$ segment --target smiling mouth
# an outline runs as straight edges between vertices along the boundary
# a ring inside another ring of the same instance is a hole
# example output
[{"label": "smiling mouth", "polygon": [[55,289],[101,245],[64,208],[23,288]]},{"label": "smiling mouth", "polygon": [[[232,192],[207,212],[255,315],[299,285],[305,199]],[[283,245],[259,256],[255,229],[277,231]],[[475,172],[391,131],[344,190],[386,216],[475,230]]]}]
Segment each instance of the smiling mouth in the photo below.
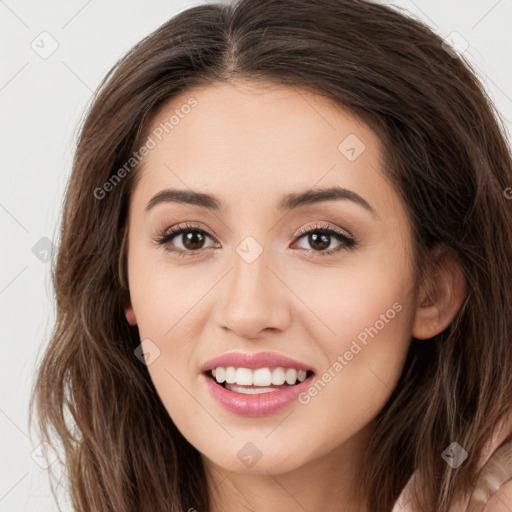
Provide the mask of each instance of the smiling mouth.
[{"label": "smiling mouth", "polygon": [[219,386],[236,393],[253,395],[256,394],[271,393],[295,386],[312,377],[315,372],[282,367],[250,369],[246,368],[224,367],[219,367],[206,371],[205,375],[215,382]]}]

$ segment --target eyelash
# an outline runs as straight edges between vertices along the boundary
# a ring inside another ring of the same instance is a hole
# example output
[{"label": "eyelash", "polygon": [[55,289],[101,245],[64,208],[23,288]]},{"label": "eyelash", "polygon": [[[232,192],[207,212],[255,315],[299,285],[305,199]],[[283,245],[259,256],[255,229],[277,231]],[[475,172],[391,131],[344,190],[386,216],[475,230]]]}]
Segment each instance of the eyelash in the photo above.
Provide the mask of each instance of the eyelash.
[{"label": "eyelash", "polygon": [[[352,237],[339,230],[327,225],[318,225],[308,228],[301,228],[295,236],[294,243],[306,235],[312,233],[317,233],[330,235],[343,244],[337,248],[329,250],[319,251],[311,249],[302,249],[309,253],[314,253],[319,256],[329,256],[352,248],[358,245],[357,241]],[[179,224],[163,231],[155,238],[155,242],[159,245],[164,247],[165,250],[175,254],[179,257],[190,256],[195,257],[200,255],[201,250],[194,251],[177,249],[172,248],[167,244],[178,235],[189,232],[195,231],[214,239],[214,237],[198,226],[191,225],[187,223],[185,225]]]}]

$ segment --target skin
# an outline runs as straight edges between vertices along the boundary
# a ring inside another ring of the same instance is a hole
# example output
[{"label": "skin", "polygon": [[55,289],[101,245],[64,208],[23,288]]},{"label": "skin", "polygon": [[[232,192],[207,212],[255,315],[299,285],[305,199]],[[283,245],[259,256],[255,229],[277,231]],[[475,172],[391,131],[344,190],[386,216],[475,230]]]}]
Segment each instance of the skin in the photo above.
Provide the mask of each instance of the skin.
[{"label": "skin", "polygon": [[[372,130],[348,112],[321,96],[291,88],[238,81],[189,90],[168,103],[152,118],[148,134],[193,96],[199,104],[144,158],[139,181],[131,198],[128,223],[128,274],[131,302],[125,306],[127,322],[138,326],[141,340],[148,339],[161,351],[147,368],[165,408],[183,435],[203,455],[215,512],[323,510],[369,510],[365,500],[354,492],[355,477],[376,417],[397,384],[412,336],[424,340],[442,331],[452,321],[466,290],[461,274],[449,253],[433,252],[432,260],[446,254],[437,278],[417,286],[413,279],[411,255],[411,231],[400,197],[382,173],[380,141]],[[306,406],[297,402],[279,413],[257,418],[241,417],[223,409],[210,395],[201,379],[200,368],[207,360],[230,351],[274,351],[313,366],[320,377],[350,346],[360,332],[373,325],[397,302],[403,307]],[[338,185],[354,191],[373,207],[375,215],[351,200],[334,200],[308,205],[283,213],[276,208],[283,194]],[[159,203],[145,212],[149,199],[167,187],[214,193],[226,206],[220,213],[178,202]],[[307,236],[295,237],[299,228],[314,228],[318,223],[347,231],[358,241],[356,246],[325,257],[320,252],[343,246],[333,236],[326,249],[313,245]],[[181,233],[168,244],[189,254],[179,257],[153,241],[165,230],[180,223],[195,225],[208,232],[203,245],[189,246]],[[252,236],[264,251],[249,265],[235,250],[247,236]],[[351,133],[365,144],[365,150],[351,162],[337,147]],[[236,454],[249,441],[263,454],[259,461],[248,469]]]}]

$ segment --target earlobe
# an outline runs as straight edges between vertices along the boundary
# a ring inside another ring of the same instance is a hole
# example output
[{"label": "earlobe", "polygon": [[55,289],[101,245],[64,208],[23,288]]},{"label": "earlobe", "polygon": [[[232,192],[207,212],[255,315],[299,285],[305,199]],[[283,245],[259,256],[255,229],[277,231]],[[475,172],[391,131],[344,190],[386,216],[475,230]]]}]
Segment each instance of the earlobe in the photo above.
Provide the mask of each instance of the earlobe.
[{"label": "earlobe", "polygon": [[412,332],[412,336],[418,339],[428,339],[442,332],[452,321],[459,310],[466,295],[466,282],[455,254],[452,250],[444,246],[438,246],[431,252],[432,262],[431,271],[422,287],[418,296],[418,303]]},{"label": "earlobe", "polygon": [[135,315],[133,308],[129,302],[125,307],[125,315],[128,322],[131,326],[133,326],[137,325],[137,323]]}]

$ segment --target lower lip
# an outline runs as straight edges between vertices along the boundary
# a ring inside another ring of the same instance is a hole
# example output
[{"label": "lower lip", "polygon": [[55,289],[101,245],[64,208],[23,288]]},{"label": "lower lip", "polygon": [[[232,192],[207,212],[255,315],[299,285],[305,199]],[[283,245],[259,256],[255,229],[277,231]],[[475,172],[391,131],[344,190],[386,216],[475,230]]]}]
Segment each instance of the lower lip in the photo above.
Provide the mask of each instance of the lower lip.
[{"label": "lower lip", "polygon": [[282,410],[295,401],[298,401],[298,396],[308,388],[312,377],[310,377],[294,386],[286,387],[281,390],[252,395],[233,392],[216,383],[213,379],[206,375],[202,374],[211,395],[219,404],[229,411],[238,415],[252,417],[269,415]]}]

